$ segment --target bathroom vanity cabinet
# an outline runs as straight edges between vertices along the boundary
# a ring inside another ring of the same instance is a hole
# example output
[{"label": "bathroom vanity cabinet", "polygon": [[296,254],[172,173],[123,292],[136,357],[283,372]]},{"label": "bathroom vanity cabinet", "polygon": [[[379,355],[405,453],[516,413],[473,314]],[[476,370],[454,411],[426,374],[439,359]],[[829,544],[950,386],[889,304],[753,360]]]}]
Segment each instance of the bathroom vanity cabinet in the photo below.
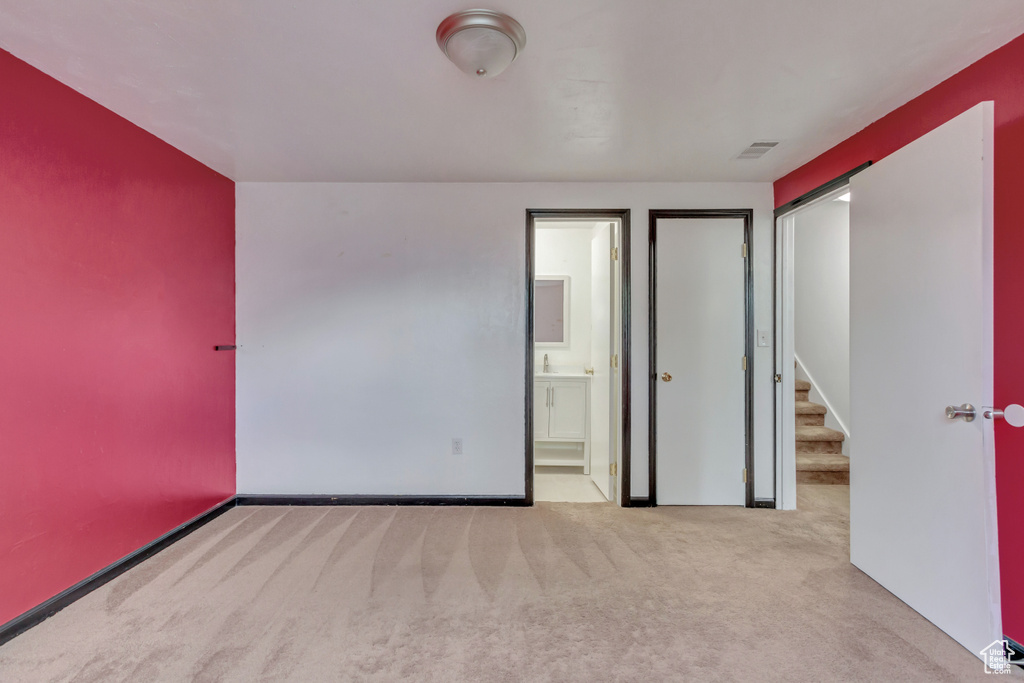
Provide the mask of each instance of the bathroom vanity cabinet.
[{"label": "bathroom vanity cabinet", "polygon": [[590,397],[591,375],[580,375],[547,374],[535,377],[534,388],[534,416],[535,466],[568,466],[583,467],[586,475],[590,470]]}]

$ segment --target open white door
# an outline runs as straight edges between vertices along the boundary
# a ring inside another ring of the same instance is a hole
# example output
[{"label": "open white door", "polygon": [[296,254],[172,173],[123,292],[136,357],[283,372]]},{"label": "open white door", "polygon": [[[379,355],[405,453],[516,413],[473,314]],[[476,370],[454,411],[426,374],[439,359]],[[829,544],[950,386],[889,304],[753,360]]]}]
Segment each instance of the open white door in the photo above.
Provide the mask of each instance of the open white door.
[{"label": "open white door", "polygon": [[622,260],[620,253],[624,236],[621,222],[617,221],[612,224],[615,261],[612,267],[612,354],[619,361],[611,372],[611,418],[612,422],[611,437],[611,463],[615,471],[610,477],[611,498],[621,504],[621,487],[622,467],[618,464],[622,461],[623,443],[623,423],[624,413],[622,401],[622,366],[629,361],[622,352],[622,341],[624,330],[622,302]]},{"label": "open white door", "polygon": [[[851,460],[851,560],[855,565],[975,654],[1001,636],[992,422],[981,418],[981,407],[992,405],[992,103],[982,103],[858,174],[851,181],[851,419],[859,441]],[[945,407],[965,403],[978,407],[978,420],[946,419]]]},{"label": "open white door", "polygon": [[615,263],[612,259],[612,250],[615,244],[615,233],[612,223],[604,223],[597,226],[591,245],[591,360],[594,370],[591,399],[592,411],[591,447],[590,455],[591,461],[590,476],[606,498],[612,500],[614,496],[614,479],[610,472],[610,463],[614,461],[614,450],[617,416],[613,414],[615,403],[614,383],[617,375],[610,361],[615,352],[613,340],[616,328],[613,289]]}]

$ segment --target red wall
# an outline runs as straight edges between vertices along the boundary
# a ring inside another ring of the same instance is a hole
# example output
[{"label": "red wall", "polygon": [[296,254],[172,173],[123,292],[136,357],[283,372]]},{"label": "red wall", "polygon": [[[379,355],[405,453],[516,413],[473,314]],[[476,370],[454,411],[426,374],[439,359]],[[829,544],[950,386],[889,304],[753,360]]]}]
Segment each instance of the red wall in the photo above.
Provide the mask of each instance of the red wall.
[{"label": "red wall", "polygon": [[[1024,36],[1021,36],[876,122],[800,168],[774,183],[776,207],[781,205],[869,160],[877,161],[980,102],[990,100],[995,101],[994,216],[995,262],[995,373],[994,400],[997,406],[1024,402],[1024,264],[1024,113]],[[1024,544],[1019,533],[1024,526],[1024,429],[1014,429],[999,421],[996,426],[997,496],[1004,632],[1019,642],[1024,642]]]},{"label": "red wall", "polygon": [[234,185],[231,181],[16,58],[0,50],[0,340],[0,625],[225,499],[234,493],[234,353],[213,351],[214,344],[234,344]]}]

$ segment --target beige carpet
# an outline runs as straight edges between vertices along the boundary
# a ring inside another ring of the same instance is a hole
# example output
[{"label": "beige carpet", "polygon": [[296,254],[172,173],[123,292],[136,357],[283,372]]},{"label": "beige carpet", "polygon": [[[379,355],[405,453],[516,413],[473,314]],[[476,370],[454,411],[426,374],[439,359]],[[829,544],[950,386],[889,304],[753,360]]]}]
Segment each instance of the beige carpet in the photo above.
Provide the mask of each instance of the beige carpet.
[{"label": "beige carpet", "polygon": [[979,661],[848,563],[848,487],[808,486],[801,491],[801,512],[715,508],[620,509],[609,505],[543,503],[532,509],[390,507],[328,508],[247,507],[234,510],[0,648],[1,681],[832,681],[925,681],[986,680]]}]

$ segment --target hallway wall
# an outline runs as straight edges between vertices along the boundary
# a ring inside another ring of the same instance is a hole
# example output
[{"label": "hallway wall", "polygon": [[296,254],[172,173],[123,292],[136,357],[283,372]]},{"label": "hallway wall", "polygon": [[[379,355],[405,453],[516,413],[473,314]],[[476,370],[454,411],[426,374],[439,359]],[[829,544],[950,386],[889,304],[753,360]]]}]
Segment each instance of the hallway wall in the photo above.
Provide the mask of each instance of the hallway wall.
[{"label": "hallway wall", "polygon": [[795,354],[829,409],[829,414],[849,437],[850,419],[850,350],[849,203],[841,201],[826,201],[797,214],[795,218],[794,292]]}]

